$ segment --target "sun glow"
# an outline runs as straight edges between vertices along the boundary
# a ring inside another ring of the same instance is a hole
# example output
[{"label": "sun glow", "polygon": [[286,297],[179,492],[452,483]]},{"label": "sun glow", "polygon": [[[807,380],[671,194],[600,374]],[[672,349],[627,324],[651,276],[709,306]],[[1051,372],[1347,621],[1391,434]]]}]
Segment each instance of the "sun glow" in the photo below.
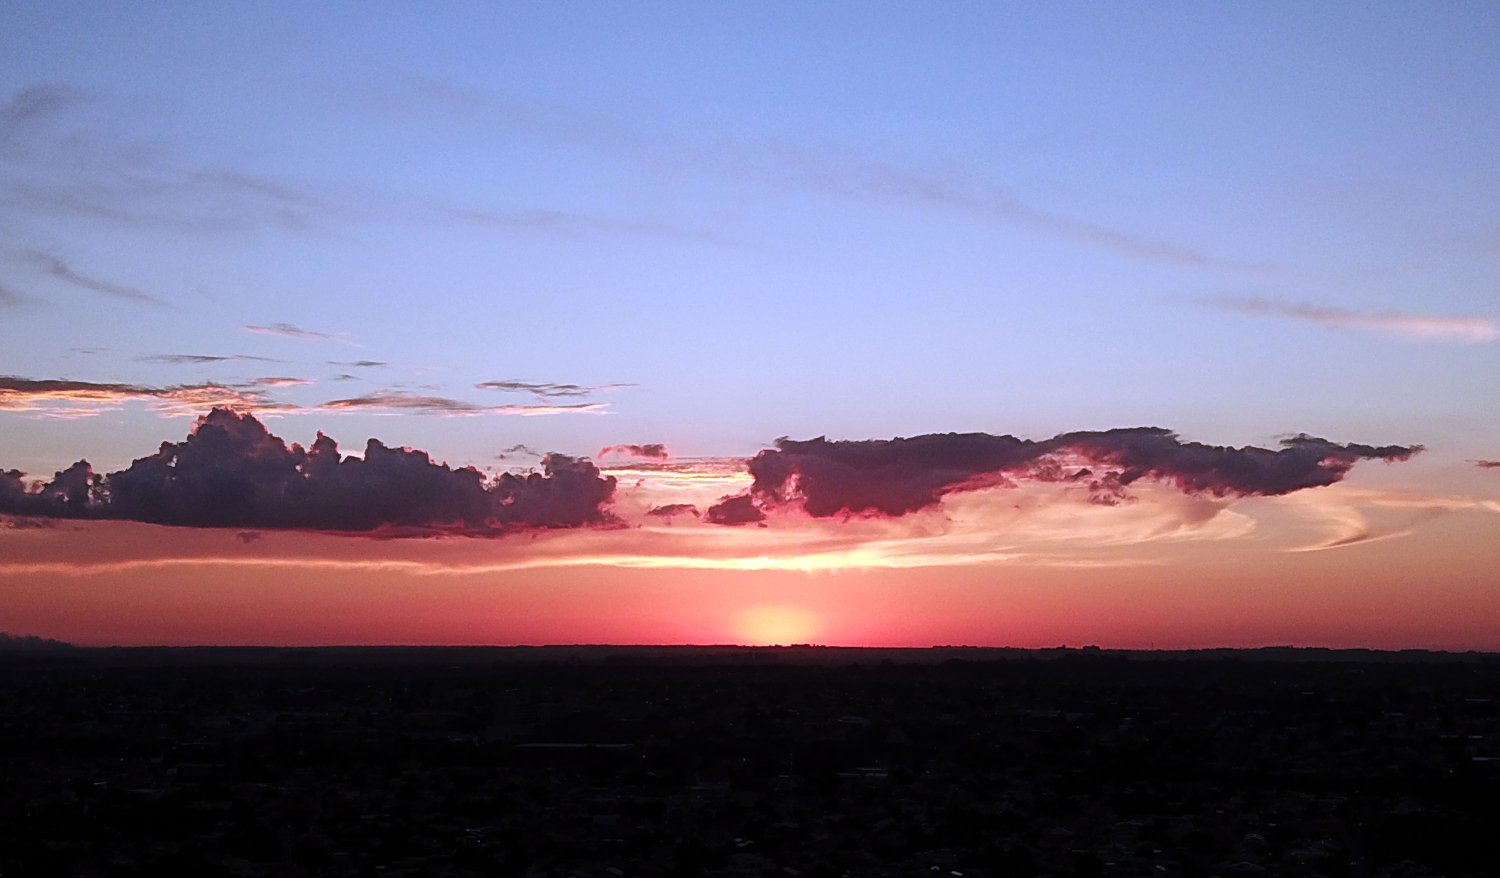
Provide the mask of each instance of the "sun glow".
[{"label": "sun glow", "polygon": [[742,610],[736,617],[735,631],[737,638],[747,645],[787,645],[812,642],[822,628],[819,616],[806,608],[787,605],[761,605]]}]

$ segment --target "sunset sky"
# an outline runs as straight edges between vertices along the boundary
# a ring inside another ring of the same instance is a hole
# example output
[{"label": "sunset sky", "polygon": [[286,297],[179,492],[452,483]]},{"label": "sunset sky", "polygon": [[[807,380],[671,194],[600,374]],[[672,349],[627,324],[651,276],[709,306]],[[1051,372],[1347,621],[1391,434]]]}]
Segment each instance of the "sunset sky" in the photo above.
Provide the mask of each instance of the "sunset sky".
[{"label": "sunset sky", "polygon": [[1485,4],[104,3],[19,0],[0,9],[0,631],[96,644],[776,643],[1164,647],[1298,645],[1500,649],[1500,6]]}]

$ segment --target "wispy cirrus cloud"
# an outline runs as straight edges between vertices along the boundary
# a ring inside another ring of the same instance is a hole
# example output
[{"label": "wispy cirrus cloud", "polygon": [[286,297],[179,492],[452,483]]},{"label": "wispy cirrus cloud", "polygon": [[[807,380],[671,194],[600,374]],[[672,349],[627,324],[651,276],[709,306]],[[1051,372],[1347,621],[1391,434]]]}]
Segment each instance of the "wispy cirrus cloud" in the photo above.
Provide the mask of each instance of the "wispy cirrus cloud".
[{"label": "wispy cirrus cloud", "polygon": [[1323,325],[1339,329],[1368,330],[1414,340],[1476,344],[1500,339],[1500,325],[1492,318],[1474,315],[1438,315],[1409,313],[1393,311],[1365,312],[1336,307],[1281,301],[1257,297],[1229,297],[1199,300],[1206,306],[1254,316],[1286,319]]},{"label": "wispy cirrus cloud", "polygon": [[[43,83],[19,89],[0,101],[0,148],[6,160],[0,164],[0,209],[24,215],[48,214],[103,221],[139,228],[155,228],[197,233],[269,228],[305,230],[314,215],[328,215],[336,201],[294,181],[269,178],[241,169],[206,165],[122,130],[109,113],[111,102],[56,83]],[[94,292],[120,296],[107,281]]]},{"label": "wispy cirrus cloud", "polygon": [[300,386],[305,386],[313,384],[312,380],[303,378],[279,376],[266,376],[251,379],[245,382],[245,386],[274,388]]},{"label": "wispy cirrus cloud", "polygon": [[1185,243],[1158,238],[1128,229],[1046,208],[1010,193],[1003,182],[980,181],[965,175],[883,161],[851,149],[815,149],[786,143],[721,136],[693,143],[673,141],[613,118],[510,98],[501,94],[414,75],[383,91],[367,89],[363,95],[388,112],[393,108],[423,115],[436,114],[491,121],[555,141],[583,147],[654,171],[691,169],[699,172],[756,181],[770,187],[903,207],[934,209],[967,215],[975,219],[1154,261],[1212,269],[1260,272],[1276,267],[1265,262],[1230,258]]},{"label": "wispy cirrus cloud", "polygon": [[280,322],[266,325],[248,325],[244,328],[251,333],[303,340],[316,341],[328,341],[349,344],[346,333],[334,333],[310,330],[288,323]]},{"label": "wispy cirrus cloud", "polygon": [[477,389],[495,390],[505,392],[528,393],[541,398],[563,398],[588,396],[597,393],[636,386],[628,383],[614,383],[598,385],[581,385],[569,383],[531,382],[514,379],[498,381],[486,381],[475,385]]},{"label": "wispy cirrus cloud", "polygon": [[413,394],[396,391],[384,391],[355,397],[328,401],[317,408],[326,411],[349,411],[402,412],[448,416],[496,415],[539,416],[570,414],[605,414],[608,408],[608,403],[512,405],[487,406],[445,397]]},{"label": "wispy cirrus cloud", "polygon": [[1292,498],[1288,505],[1324,531],[1323,536],[1311,542],[1288,547],[1288,551],[1307,552],[1341,548],[1407,536],[1423,524],[1441,517],[1463,512],[1500,514],[1500,502],[1461,496],[1427,494],[1422,492],[1343,487],[1341,491],[1324,494],[1312,493]]},{"label": "wispy cirrus cloud", "polygon": [[270,358],[254,355],[235,354],[227,355],[179,354],[159,354],[139,357],[135,358],[137,362],[152,363],[172,365],[204,365],[225,362],[243,361],[248,362],[280,362]]},{"label": "wispy cirrus cloud", "polygon": [[[619,218],[537,206],[465,205],[433,201],[377,187],[357,187],[196,161],[192,156],[124,130],[104,112],[115,101],[88,97],[65,85],[42,83],[0,97],[0,149],[9,161],[0,164],[0,211],[67,216],[130,226],[196,233],[253,232],[270,229],[291,231],[374,222],[398,222],[426,226],[452,226],[577,237],[620,236],[661,238],[704,243],[727,243],[721,235],[652,219]],[[91,115],[80,111],[91,103],[102,111]]]},{"label": "wispy cirrus cloud", "polygon": [[31,412],[45,417],[62,418],[86,417],[128,402],[144,402],[160,413],[172,416],[196,415],[213,406],[228,406],[243,410],[275,411],[288,408],[270,399],[261,391],[210,383],[166,386],[96,382],[62,379],[31,379],[14,376],[0,376],[0,411]]},{"label": "wispy cirrus cloud", "polygon": [[14,92],[0,103],[0,126],[16,126],[60,115],[75,106],[82,101],[82,95],[77,89],[62,83],[37,83]]},{"label": "wispy cirrus cloud", "polygon": [[42,270],[46,275],[83,290],[126,301],[167,308],[167,302],[133,286],[110,281],[78,271],[69,263],[56,255],[36,250],[24,249],[17,252],[22,260]]},{"label": "wispy cirrus cloud", "polygon": [[327,365],[332,365],[350,368],[379,368],[387,366],[388,362],[363,359],[352,361],[325,361]]},{"label": "wispy cirrus cloud", "polygon": [[0,308],[9,308],[22,306],[34,300],[33,298],[24,294],[18,292],[4,285],[0,285]]},{"label": "wispy cirrus cloud", "polygon": [[617,219],[576,212],[544,209],[499,210],[438,205],[430,210],[435,219],[478,228],[527,232],[545,232],[568,237],[617,236],[664,239],[674,241],[726,245],[734,243],[729,237],[714,232],[688,228],[667,223],[636,219]]}]

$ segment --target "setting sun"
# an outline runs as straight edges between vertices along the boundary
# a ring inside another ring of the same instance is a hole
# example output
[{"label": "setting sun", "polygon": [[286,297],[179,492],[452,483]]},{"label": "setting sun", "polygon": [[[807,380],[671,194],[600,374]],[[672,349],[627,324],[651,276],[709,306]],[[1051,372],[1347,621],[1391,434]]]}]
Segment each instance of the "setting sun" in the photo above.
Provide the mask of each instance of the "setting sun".
[{"label": "setting sun", "polygon": [[819,616],[806,608],[784,605],[761,605],[742,610],[737,616],[735,630],[736,638],[748,645],[787,645],[811,642],[821,629]]}]

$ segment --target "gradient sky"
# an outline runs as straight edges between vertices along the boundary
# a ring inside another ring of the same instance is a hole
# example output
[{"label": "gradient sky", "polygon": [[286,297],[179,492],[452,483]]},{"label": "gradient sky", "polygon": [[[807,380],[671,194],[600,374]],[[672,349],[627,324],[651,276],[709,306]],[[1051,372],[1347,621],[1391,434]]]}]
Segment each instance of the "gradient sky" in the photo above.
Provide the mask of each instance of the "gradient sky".
[{"label": "gradient sky", "polygon": [[[21,3],[0,8],[0,463],[41,481],[81,458],[107,474],[185,438],[213,404],[253,413],[276,435],[308,447],[321,430],[357,456],[371,436],[486,475],[537,468],[547,451],[591,459],[617,480],[604,525],[393,539],[277,528],[206,528],[30,516],[0,517],[0,630],[98,643],[321,643],[772,642],[1160,646],[1311,644],[1500,649],[1500,465],[1500,385],[1500,8],[1492,4],[717,4]],[[1028,438],[1141,426],[1168,427],[1186,443],[1273,449],[1295,433],[1369,446],[1424,446],[1404,460],[1359,459],[1335,484],[1213,494],[1155,471],[1106,506],[1076,484],[1027,476],[951,487],[907,515],[766,505],[765,527],[645,514],[669,502],[709,506],[753,486],[745,461],[781,437],[863,440],[971,431]],[[603,448],[663,443],[666,460]]]}]

